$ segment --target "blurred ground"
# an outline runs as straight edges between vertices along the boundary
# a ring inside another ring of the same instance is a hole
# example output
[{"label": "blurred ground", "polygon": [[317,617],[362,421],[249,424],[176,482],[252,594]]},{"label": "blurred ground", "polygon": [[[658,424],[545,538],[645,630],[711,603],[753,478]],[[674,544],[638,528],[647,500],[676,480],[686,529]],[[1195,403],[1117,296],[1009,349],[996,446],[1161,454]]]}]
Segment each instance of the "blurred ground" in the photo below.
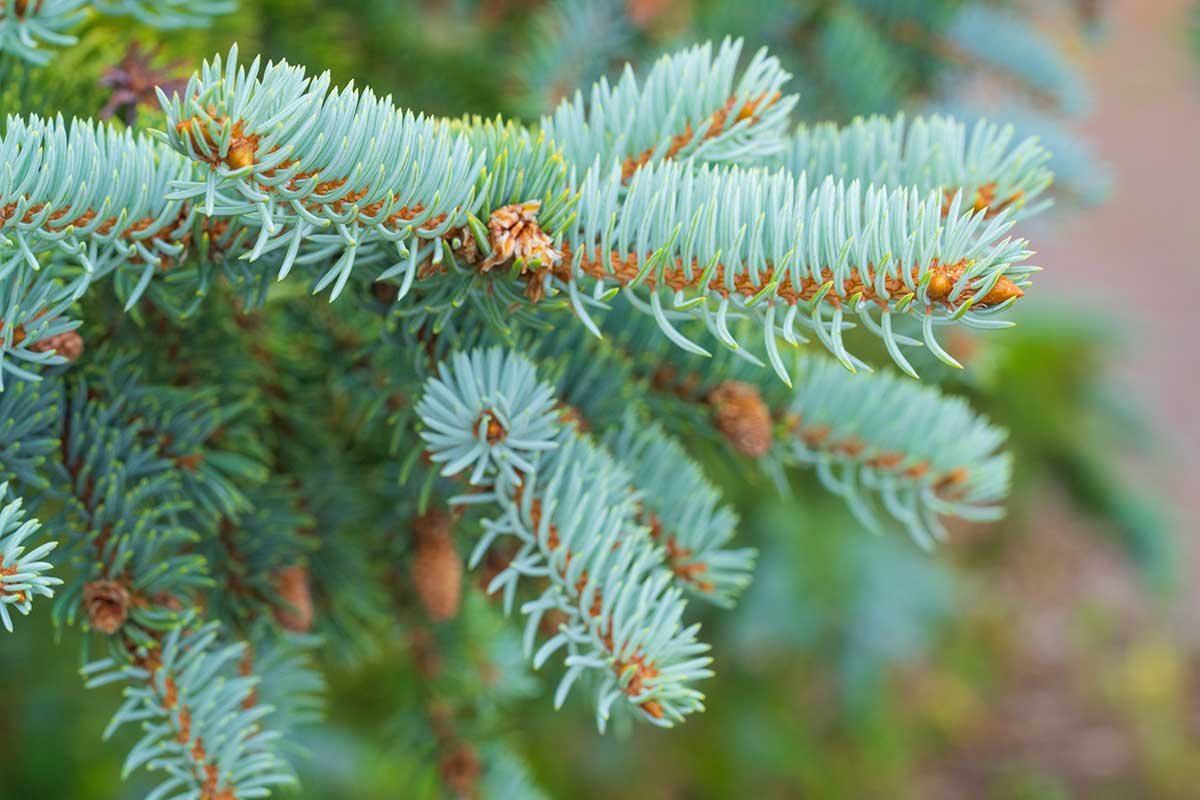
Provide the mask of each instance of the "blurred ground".
[{"label": "blurred ground", "polygon": [[[1126,351],[1114,354],[1118,374],[1133,401],[1145,404],[1166,455],[1163,475],[1142,476],[1159,485],[1177,502],[1180,532],[1189,556],[1187,610],[1200,610],[1200,556],[1194,534],[1200,529],[1200,421],[1196,416],[1200,387],[1200,335],[1195,326],[1195,298],[1200,295],[1200,200],[1195,192],[1200,183],[1200,69],[1187,43],[1188,0],[1118,0],[1109,4],[1109,20],[1100,46],[1082,54],[1096,95],[1096,111],[1079,126],[1116,173],[1112,196],[1100,206],[1061,220],[1039,238],[1038,262],[1047,269],[1038,279],[1038,289],[1086,308],[1123,310]],[[1190,637],[1200,640],[1200,629],[1191,625]]]}]

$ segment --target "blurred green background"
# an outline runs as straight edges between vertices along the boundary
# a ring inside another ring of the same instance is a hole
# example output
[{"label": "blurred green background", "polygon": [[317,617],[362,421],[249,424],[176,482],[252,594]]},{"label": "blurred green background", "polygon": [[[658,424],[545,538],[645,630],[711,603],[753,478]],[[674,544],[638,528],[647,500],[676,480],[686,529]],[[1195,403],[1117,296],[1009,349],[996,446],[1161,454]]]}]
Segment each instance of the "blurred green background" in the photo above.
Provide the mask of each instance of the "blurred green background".
[{"label": "blurred green background", "polygon": [[[937,377],[1012,431],[1017,475],[1008,518],[1000,524],[956,527],[947,546],[927,555],[906,540],[863,533],[837,500],[801,476],[786,499],[746,464],[710,457],[709,466],[743,516],[742,537],[762,550],[757,580],[736,611],[705,616],[718,660],[718,677],[707,684],[710,711],[678,730],[600,737],[583,702],[554,713],[545,686],[523,681],[488,726],[529,764],[537,783],[554,798],[940,798],[1195,797],[1200,795],[1200,569],[1190,536],[1197,526],[1198,376],[1188,305],[1198,289],[1194,186],[1200,181],[1200,81],[1188,51],[1187,3],[1034,3],[1032,18],[1095,95],[1087,111],[1057,114],[1008,83],[981,77],[904,26],[918,19],[935,29],[963,3],[808,2],[645,0],[568,4],[567,16],[536,1],[240,0],[240,10],[204,30],[160,32],[113,20],[91,21],[45,75],[6,64],[1,110],[97,115],[111,94],[98,80],[136,41],[152,52],[157,76],[185,75],[199,59],[239,42],[243,52],[286,58],[393,95],[398,103],[437,114],[500,113],[534,119],[568,88],[682,42],[729,33],[771,45],[797,75],[805,116],[846,119],[856,113],[935,106],[1009,108],[1064,138],[1060,207],[1033,237],[1046,271],[1014,331],[952,343],[968,372]],[[81,689],[75,641],[58,644],[37,616],[0,641],[0,799],[140,797],[141,784],[118,779],[132,731],[99,741],[116,699]],[[360,660],[330,654],[330,722],[309,736],[302,796],[328,798],[441,797],[429,751],[406,722],[421,690],[402,641]],[[492,616],[474,585],[469,600],[483,619]],[[153,110],[140,108],[140,124],[154,124]]]}]

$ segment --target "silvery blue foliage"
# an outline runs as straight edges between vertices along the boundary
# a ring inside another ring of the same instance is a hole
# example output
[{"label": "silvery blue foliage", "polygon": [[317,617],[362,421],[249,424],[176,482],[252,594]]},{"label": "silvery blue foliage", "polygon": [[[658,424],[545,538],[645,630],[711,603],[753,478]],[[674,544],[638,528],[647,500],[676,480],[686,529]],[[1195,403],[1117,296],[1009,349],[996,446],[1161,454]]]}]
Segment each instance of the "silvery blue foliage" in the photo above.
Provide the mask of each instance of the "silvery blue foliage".
[{"label": "silvery blue foliage", "polygon": [[[800,330],[809,330],[850,371],[866,365],[846,348],[843,332],[856,321],[882,338],[898,367],[916,375],[900,348],[922,344],[946,363],[960,366],[938,343],[934,327],[957,324],[987,329],[1012,324],[996,318],[1014,303],[1015,295],[995,304],[979,303],[1005,278],[1018,290],[1038,268],[1023,262],[1031,255],[1027,242],[1009,235],[1013,222],[1007,209],[990,219],[986,210],[974,211],[960,190],[946,206],[942,190],[923,192],[916,187],[898,188],[824,179],[810,185],[808,175],[661,162],[638,170],[626,191],[616,170],[605,176],[590,171],[583,187],[579,210],[581,225],[566,237],[573,247],[572,276],[578,282],[593,278],[598,293],[615,284],[634,305],[653,315],[665,335],[683,348],[707,356],[709,351],[677,331],[671,319],[701,318],[716,341],[732,350],[741,347],[727,323],[732,316],[750,315],[757,323],[765,352],[780,379],[791,383],[777,340],[796,345],[806,340]],[[911,315],[921,323],[923,335],[919,341],[895,333],[893,317]],[[936,295],[929,293],[934,278],[944,273],[951,284]],[[619,274],[609,267],[609,252],[624,260],[628,270]],[[959,268],[945,273],[941,266]]]},{"label": "silvery blue foliage", "polygon": [[[82,296],[92,281],[116,272],[132,307],[162,263],[183,257],[190,226],[190,209],[166,198],[172,182],[190,173],[192,165],[149,138],[88,121],[9,117],[0,144],[0,160],[7,165],[0,179],[0,257],[0,375],[6,372],[28,379],[34,377],[28,366],[62,363],[54,353],[37,353],[30,349],[36,341],[75,328],[64,312]],[[25,329],[22,337],[12,334],[18,324]],[[52,255],[52,264],[42,265],[45,253]]]},{"label": "silvery blue foliage", "polygon": [[463,227],[477,203],[476,179],[483,166],[482,153],[472,152],[470,139],[448,122],[397,108],[389,97],[379,98],[369,89],[359,92],[352,85],[331,90],[329,73],[310,78],[303,68],[281,63],[239,65],[236,45],[227,59],[215,58],[190,80],[183,97],[159,95],[170,124],[163,138],[173,149],[204,166],[194,179],[177,181],[171,198],[197,202],[208,216],[253,215],[259,231],[249,261],[278,250],[284,254],[278,273],[284,278],[294,266],[335,256],[336,262],[316,288],[332,285],[335,298],[351,274],[360,247],[373,243],[386,244],[399,264],[455,227]]},{"label": "silvery blue foliage", "polygon": [[43,492],[51,484],[47,473],[52,473],[52,456],[59,447],[56,429],[59,422],[59,387],[56,381],[16,381],[0,393],[0,480]]},{"label": "silvery blue foliage", "polygon": [[[144,731],[124,762],[123,777],[142,767],[166,774],[148,797],[197,800],[227,791],[240,798],[267,797],[274,788],[297,783],[291,764],[275,753],[279,732],[262,724],[276,711],[272,706],[252,700],[260,678],[240,673],[239,663],[246,655],[246,644],[222,642],[219,623],[198,626],[185,624],[166,633],[159,646],[132,659],[120,656],[98,659],[82,668],[89,688],[124,682],[124,701],[105,731],[106,739],[124,725],[135,723]],[[305,694],[315,687],[303,683],[296,688]]]},{"label": "silvery blue foliage", "polygon": [[511,484],[519,485],[522,475],[533,471],[538,453],[555,448],[557,430],[555,400],[552,389],[538,380],[535,366],[526,359],[499,349],[456,354],[450,364],[441,365],[437,380],[430,381],[416,411],[428,429],[421,434],[429,448],[432,461],[441,465],[441,473],[447,477],[465,473],[470,484],[477,485],[492,484],[498,474]]},{"label": "silvery blue foliage", "polygon": [[30,549],[30,539],[39,531],[40,523],[35,519],[25,519],[22,497],[8,498],[9,484],[0,482],[0,527],[0,621],[10,633],[12,629],[12,610],[29,615],[34,596],[54,597],[53,587],[62,583],[60,579],[46,573],[54,566],[42,559],[57,547],[57,542],[46,542]]},{"label": "silvery blue foliage", "polygon": [[946,536],[939,515],[979,521],[995,520],[1004,514],[999,504],[1008,494],[1012,468],[1011,454],[999,452],[1008,434],[972,410],[964,399],[943,395],[934,387],[926,387],[885,371],[871,376],[853,376],[826,360],[805,358],[799,364],[800,379],[787,412],[795,435],[781,447],[783,460],[813,465],[825,487],[844,498],[859,520],[872,529],[881,528],[881,516],[895,520],[925,547]]},{"label": "silvery blue foliage", "polygon": [[[497,539],[512,538],[519,549],[507,566],[490,582],[488,592],[503,592],[506,608],[513,607],[520,578],[548,578],[542,594],[520,606],[527,619],[524,649],[537,668],[558,650],[565,650],[567,669],[554,699],[560,706],[572,685],[586,673],[597,679],[597,722],[603,730],[618,700],[651,723],[669,727],[702,708],[702,694],[691,684],[710,675],[707,645],[697,640],[698,626],[685,624],[683,592],[666,563],[667,553],[640,519],[640,492],[631,475],[618,461],[571,425],[555,422],[550,384],[538,381],[533,365],[521,354],[494,349],[459,355],[428,382],[417,412],[429,430],[421,432],[436,464],[453,459],[451,475],[474,463],[468,482],[479,488],[455,502],[498,507],[499,513],[487,519],[469,563],[474,567]],[[532,426],[527,418],[514,427],[519,444],[510,445],[507,428],[494,429],[491,437],[476,432],[495,406],[515,407],[517,398],[531,398]],[[555,635],[534,651],[536,636],[544,615],[554,612],[565,616]],[[459,419],[457,438],[447,433]],[[520,466],[514,466],[514,451],[519,451]]]},{"label": "silvery blue foliage", "polygon": [[890,117],[857,118],[844,127],[831,123],[797,126],[783,164],[795,174],[814,176],[829,175],[839,179],[893,187],[912,186],[923,192],[961,190],[970,204],[985,186],[997,203],[1013,208],[1016,217],[1031,216],[1046,208],[1048,201],[1039,199],[1051,184],[1052,175],[1046,166],[1051,154],[1031,136],[1015,140],[1015,129],[979,119],[970,128],[951,117],[935,114],[910,120],[902,114]]},{"label": "silvery blue foliage", "polygon": [[723,505],[720,493],[677,440],[670,436],[656,423],[648,423],[629,413],[620,428],[612,429],[603,442],[619,463],[628,465],[631,482],[638,489],[643,507],[651,514],[650,523],[658,539],[665,541],[671,566],[691,594],[725,607],[731,607],[737,597],[751,581],[756,552],[749,548],[725,548],[737,532],[738,516],[729,506]]},{"label": "silvery blue foliage", "polygon": [[566,158],[582,170],[596,162],[603,171],[631,160],[639,165],[666,158],[718,163],[750,163],[775,156],[783,150],[783,136],[797,97],[781,93],[790,76],[765,49],[758,51],[743,70],[737,69],[743,41],[725,39],[714,55],[712,43],[695,46],[660,58],[640,81],[628,65],[615,85],[601,77],[587,96],[581,91],[562,102],[556,110],[542,121],[542,128],[562,147]]},{"label": "silvery blue foliage", "polygon": [[68,45],[75,43],[75,38],[64,31],[75,26],[85,15],[84,8],[88,5],[87,0],[44,0],[38,3],[28,3],[22,12],[6,3],[4,9],[0,11],[0,53],[10,54],[38,65],[49,63],[53,52],[43,47]]}]

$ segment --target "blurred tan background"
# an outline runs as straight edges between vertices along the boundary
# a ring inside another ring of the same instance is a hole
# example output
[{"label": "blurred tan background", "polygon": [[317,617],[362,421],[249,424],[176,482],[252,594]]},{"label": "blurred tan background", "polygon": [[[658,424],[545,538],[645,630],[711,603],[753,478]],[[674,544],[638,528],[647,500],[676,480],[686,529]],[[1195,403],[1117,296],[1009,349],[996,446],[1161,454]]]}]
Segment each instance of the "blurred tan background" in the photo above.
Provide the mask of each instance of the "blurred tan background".
[{"label": "blurred tan background", "polygon": [[[1104,203],[1079,213],[1064,215],[1039,240],[1039,263],[1047,269],[1039,278],[1039,289],[1096,309],[1124,309],[1129,321],[1127,349],[1113,355],[1126,392],[1149,411],[1166,458],[1163,473],[1148,476],[1175,500],[1190,563],[1187,611],[1200,614],[1200,550],[1194,534],[1200,529],[1200,271],[1200,67],[1190,54],[1186,22],[1191,5],[1187,0],[1113,0],[1100,46],[1077,53],[1096,92],[1096,110],[1077,127],[1095,146],[1115,174],[1112,193]],[[1200,626],[1190,614],[1192,639],[1200,640]]]},{"label": "blurred tan background", "polygon": [[[1123,399],[1147,412],[1157,460],[1127,464],[1130,477],[1161,490],[1182,543],[1181,591],[1169,601],[1146,596],[1128,564],[1103,545],[1053,497],[1039,499],[1044,512],[1015,563],[988,578],[1010,602],[1020,652],[1013,682],[992,701],[987,729],[952,762],[932,765],[921,793],[948,798],[969,796],[997,759],[1012,759],[1062,777],[1082,796],[1132,797],[1149,790],[1144,784],[1132,794],[1112,793],[1111,782],[1147,760],[1171,776],[1155,788],[1155,796],[1200,796],[1195,760],[1200,734],[1200,670],[1195,665],[1200,636],[1200,342],[1200,69],[1190,51],[1187,0],[1116,0],[1105,7],[1108,18],[1098,43],[1075,54],[1095,90],[1095,109],[1076,128],[1093,143],[1114,174],[1111,195],[1098,206],[1064,214],[1037,237],[1038,293],[1098,314],[1121,309],[1123,347],[1112,353],[1113,376]],[[1080,632],[1098,619],[1099,639]]]}]

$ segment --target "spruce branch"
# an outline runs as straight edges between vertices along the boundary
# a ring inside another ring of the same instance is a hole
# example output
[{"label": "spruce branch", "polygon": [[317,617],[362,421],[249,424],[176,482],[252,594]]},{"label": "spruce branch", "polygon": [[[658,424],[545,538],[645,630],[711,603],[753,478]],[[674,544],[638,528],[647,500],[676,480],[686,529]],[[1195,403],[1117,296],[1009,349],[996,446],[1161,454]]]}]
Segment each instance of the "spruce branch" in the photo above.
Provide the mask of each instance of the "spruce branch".
[{"label": "spruce branch", "polygon": [[36,491],[41,496],[51,485],[52,464],[59,449],[58,435],[60,390],[55,380],[38,382],[20,380],[0,393],[0,481]]},{"label": "spruce branch", "polygon": [[[214,585],[213,576],[223,576],[200,555],[216,525],[240,518],[251,507],[242,488],[264,480],[244,460],[214,445],[217,428],[228,425],[237,407],[220,409],[213,394],[146,386],[127,358],[115,357],[99,379],[77,374],[67,381],[62,413],[61,460],[70,490],[62,517],[73,576],[56,600],[55,619],[71,624],[82,608],[92,630],[101,634],[110,655],[85,667],[89,687],[120,680],[131,684],[106,736],[126,722],[142,722],[145,733],[126,760],[125,775],[142,766],[168,773],[153,795],[222,798],[265,796],[268,787],[294,783],[291,768],[275,750],[280,731],[311,717],[320,706],[312,696],[323,684],[293,649],[298,641],[264,638],[260,617],[237,613],[203,624],[195,608],[207,604],[220,614],[230,603],[204,603],[205,591],[217,593],[237,587]],[[254,640],[264,674],[294,694],[277,708],[259,701],[253,659],[246,644],[226,641],[230,631],[241,627]],[[264,502],[255,513],[267,519],[280,519]],[[243,561],[221,566],[232,571],[248,565]]]},{"label": "spruce branch", "polygon": [[[543,593],[520,607],[527,618],[525,648],[538,668],[555,652],[565,648],[567,671],[556,692],[555,705],[561,705],[574,682],[586,672],[598,678],[597,721],[603,730],[618,699],[644,720],[670,727],[702,707],[702,695],[689,684],[710,675],[706,645],[696,640],[698,625],[684,627],[682,591],[664,564],[666,554],[637,520],[637,494],[632,491],[629,475],[609,454],[571,427],[559,425],[551,386],[538,381],[532,364],[523,356],[497,349],[458,354],[431,379],[416,411],[427,428],[421,434],[444,475],[462,474],[477,490],[455,501],[498,505],[500,514],[484,522],[484,532],[468,564],[474,568],[499,537],[514,537],[519,549],[511,561],[490,581],[489,592],[504,590],[505,608],[512,608],[521,577],[549,578]],[[534,640],[543,616],[554,611],[566,615],[556,634],[534,653]]]},{"label": "spruce branch", "polygon": [[721,496],[680,444],[656,424],[647,424],[631,413],[620,428],[611,430],[603,441],[616,460],[630,469],[631,484],[640,491],[643,520],[648,526],[655,541],[665,546],[668,566],[693,595],[726,607],[732,607],[735,599],[750,582],[756,554],[751,548],[729,549],[725,547],[735,535],[738,518],[731,508],[721,505]]},{"label": "spruce branch", "polygon": [[106,739],[124,724],[140,723],[144,732],[124,762],[123,777],[142,767],[167,774],[149,797],[195,797],[201,800],[224,800],[268,796],[271,788],[297,783],[290,764],[273,750],[280,733],[263,725],[275,710],[256,701],[257,678],[242,669],[248,646],[221,642],[218,623],[199,625],[190,622],[166,632],[161,641],[140,646],[133,655],[119,654],[88,663],[83,670],[89,689],[117,682],[126,683],[125,699],[105,732]]},{"label": "spruce branch", "polygon": [[26,615],[30,613],[34,596],[54,597],[53,587],[62,584],[62,580],[46,573],[54,567],[51,563],[41,560],[57,547],[57,542],[44,542],[29,550],[29,540],[38,532],[40,525],[37,519],[26,519],[22,498],[15,496],[9,500],[9,483],[0,483],[0,533],[0,621],[9,632],[13,631],[11,609]]},{"label": "spruce branch", "polygon": [[52,54],[42,46],[59,46],[73,44],[77,39],[65,32],[83,19],[86,0],[5,0],[0,5],[0,51],[42,66],[50,61]]},{"label": "spruce branch", "polygon": [[743,41],[726,39],[714,55],[711,43],[692,47],[659,59],[640,82],[628,65],[614,86],[603,77],[593,87],[586,101],[581,90],[542,121],[542,128],[561,146],[568,161],[581,170],[597,164],[604,170],[618,164],[622,179],[628,181],[638,168],[666,160],[753,163],[781,153],[783,133],[797,98],[781,92],[790,75],[762,48],[739,75],[737,67]]},{"label": "spruce branch", "polygon": [[283,278],[297,262],[302,242],[307,247],[306,261],[338,255],[336,263],[317,284],[318,291],[332,284],[335,297],[348,280],[360,247],[376,240],[391,249],[402,264],[425,243],[437,242],[440,262],[440,238],[453,228],[463,228],[476,204],[476,180],[484,162],[471,151],[470,140],[447,122],[397,110],[389,98],[378,98],[369,89],[360,93],[351,86],[330,90],[328,73],[314,78],[285,62],[239,66],[236,45],[226,60],[216,57],[191,78],[183,97],[159,95],[170,124],[163,137],[174,150],[205,166],[196,179],[177,181],[171,198],[199,202],[207,216],[257,215],[260,227],[248,261],[278,249],[284,253],[278,272]]},{"label": "spruce branch", "polygon": [[873,529],[880,529],[880,514],[891,517],[926,547],[946,535],[939,515],[978,521],[996,520],[1004,512],[997,504],[1008,495],[1012,464],[1010,454],[998,452],[1008,434],[974,412],[965,401],[886,372],[853,376],[826,359],[802,359],[799,381],[784,420],[789,438],[780,443],[784,462],[813,465],[826,488],[844,498],[859,520]]},{"label": "spruce branch", "polygon": [[120,399],[111,404],[89,397],[89,383],[81,378],[64,390],[60,459],[69,479],[63,523],[69,533],[63,548],[77,569],[55,604],[55,620],[60,623],[73,624],[81,608],[87,612],[91,626],[110,635],[120,634],[142,644],[157,631],[172,629],[182,623],[178,600],[209,584],[203,558],[188,551],[199,537],[179,521],[187,505],[181,496],[180,478],[172,463],[142,441],[139,426],[129,423]]},{"label": "spruce branch", "polygon": [[914,187],[923,194],[941,189],[945,196],[943,215],[947,214],[954,195],[961,192],[965,199],[964,206],[975,212],[986,211],[990,218],[1011,207],[1015,218],[1031,217],[1050,203],[1046,199],[1035,203],[1051,184],[1052,176],[1046,166],[1051,154],[1032,137],[1024,138],[1014,145],[1015,129],[980,119],[968,130],[964,124],[941,114],[907,120],[902,113],[894,117],[875,116],[856,119],[844,127],[831,123],[797,126],[783,164],[796,175],[804,173],[812,177],[829,175],[836,179],[890,187]]},{"label": "spruce branch", "polygon": [[[509,259],[498,255],[483,223],[513,204],[527,205],[550,238],[569,221],[574,199],[562,157],[545,138],[510,123],[474,118],[452,121],[415,116],[366,90],[330,89],[328,74],[309,79],[303,70],[284,63],[239,67],[235,47],[226,61],[216,58],[189,82],[184,98],[160,96],[171,123],[164,139],[200,166],[196,179],[177,181],[172,197],[200,204],[205,214],[232,217],[251,228],[253,246],[241,257],[250,263],[269,256],[281,280],[297,265],[325,264],[324,272],[314,281],[314,292],[331,287],[331,299],[341,293],[357,264],[377,264],[371,279],[398,282],[397,301],[414,291],[426,295],[422,309],[435,315],[457,305],[478,284],[477,273]],[[548,243],[538,250],[519,254],[517,269],[541,280],[557,255]],[[422,284],[435,277],[431,291]]]},{"label": "spruce branch", "polygon": [[[25,331],[24,341],[31,342],[62,332],[62,311],[81,296],[90,282],[124,267],[129,271],[121,278],[131,306],[156,272],[170,268],[183,253],[191,230],[189,209],[167,198],[172,182],[190,174],[190,163],[147,138],[89,122],[10,117],[0,144],[0,156],[9,167],[0,178],[0,287],[5,288],[0,301],[5,304],[3,351],[25,353],[23,360],[46,363],[50,356],[39,359],[29,355],[9,332],[19,325],[60,326]],[[46,254],[78,267],[43,272],[42,257]]]},{"label": "spruce branch", "polygon": [[[597,430],[600,442],[629,473],[631,490],[637,492],[640,523],[647,527],[656,542],[664,546],[668,565],[690,595],[729,608],[750,581],[756,553],[750,548],[726,549],[735,532],[738,518],[681,443],[658,423],[648,421],[636,411],[646,406],[641,378],[626,358],[612,352],[617,335],[598,340],[578,331],[557,338],[533,337],[520,348],[539,361],[539,373],[553,382],[560,422],[584,433]],[[763,424],[758,445],[771,447],[771,420],[764,405],[762,418],[751,420],[751,425]]]},{"label": "spruce branch", "polygon": [[[988,328],[1007,324],[991,318],[1019,295],[1029,272],[1022,240],[1001,239],[1013,216],[1002,211],[1036,195],[1046,180],[1038,148],[1028,142],[1009,152],[1006,132],[978,127],[965,153],[962,129],[941,120],[913,125],[898,181],[937,174],[939,198],[917,196],[920,187],[867,189],[828,180],[810,191],[804,175],[792,186],[787,175],[651,162],[625,187],[626,169],[590,169],[577,181],[552,136],[497,121],[442,121],[404,114],[368,91],[329,90],[328,76],[311,77],[286,63],[238,67],[236,48],[227,60],[216,59],[190,80],[184,99],[161,96],[172,124],[163,137],[195,163],[195,174],[148,149],[135,158],[155,161],[173,188],[169,207],[134,228],[135,240],[153,231],[154,254],[119,240],[99,271],[85,258],[85,270],[38,305],[77,298],[94,274],[122,266],[123,294],[131,304],[146,289],[155,272],[194,244],[204,262],[216,252],[228,275],[264,257],[283,278],[298,264],[314,267],[314,291],[342,292],[358,263],[371,279],[395,286],[394,307],[412,292],[419,302],[400,308],[414,326],[445,327],[465,302],[493,328],[507,335],[515,322],[545,325],[528,307],[571,308],[586,326],[609,288],[669,285],[676,292],[670,309],[657,294],[625,294],[652,314],[672,341],[699,352],[705,348],[680,336],[669,322],[680,314],[705,317],[718,340],[736,348],[727,319],[747,313],[759,319],[771,364],[784,376],[775,335],[798,344],[797,324],[807,327],[850,369],[862,364],[841,341],[852,311],[884,339],[897,365],[912,371],[900,348],[915,341],[892,331],[892,316],[901,311],[923,321],[923,343],[949,363],[932,330],[951,321]],[[32,192],[10,191],[17,236],[50,222],[43,238],[58,239],[62,204],[38,203]],[[792,153],[840,151],[843,136],[827,132],[808,140],[800,133]],[[880,147],[861,156],[867,168],[893,148],[877,120],[845,138],[855,142],[879,128]],[[33,269],[33,250],[19,237],[7,264]],[[502,265],[525,284],[523,291],[489,275]],[[225,222],[192,224],[192,203]],[[591,297],[576,285],[585,274],[600,281]],[[940,196],[950,178],[967,183],[949,199]],[[719,213],[707,197],[738,198]],[[255,295],[265,297],[265,271],[257,270]],[[67,250],[76,255],[78,234],[67,227]],[[26,302],[24,318],[52,316]],[[901,139],[903,123],[896,123],[889,140]],[[14,335],[5,340],[5,349],[18,353]],[[100,227],[110,248],[114,229]],[[359,135],[365,118],[374,137]],[[198,295],[209,280],[201,268]]]},{"label": "spruce branch", "polygon": [[[72,285],[52,270],[34,270],[24,262],[14,264],[7,275],[0,274],[0,390],[4,389],[6,375],[30,382],[41,380],[41,368],[64,364],[82,351],[82,339],[75,343],[70,337],[79,338],[74,329],[80,324],[69,317],[70,307],[86,285],[81,281]],[[0,251],[5,248],[0,241]]]},{"label": "spruce branch", "polygon": [[[569,353],[568,364],[583,363],[563,371],[567,384],[578,382],[580,390],[563,396],[607,425],[619,423],[624,405],[638,404],[680,437],[708,433],[713,438],[730,438],[733,420],[753,426],[757,446],[754,464],[786,489],[787,467],[814,468],[825,487],[844,498],[862,523],[876,530],[899,528],[926,545],[942,536],[942,519],[995,520],[1008,493],[1012,457],[1001,450],[1008,434],[971,409],[966,401],[888,372],[850,374],[819,354],[799,356],[790,363],[799,379],[791,389],[772,379],[755,364],[756,352],[719,350],[708,361],[652,336],[655,322],[631,309],[615,309],[603,322],[604,339],[598,340],[581,331],[553,343],[545,342],[532,350],[552,365]],[[624,393],[578,376],[592,373],[615,376]]]},{"label": "spruce branch", "polygon": [[[710,352],[675,329],[671,319],[703,318],[712,336],[731,350],[741,347],[728,326],[731,316],[749,315],[757,322],[764,351],[779,377],[791,384],[778,344],[779,335],[790,345],[806,341],[796,325],[809,329],[851,371],[865,363],[848,352],[842,333],[855,320],[883,339],[893,360],[906,372],[916,375],[900,348],[922,343],[943,361],[960,366],[937,342],[934,327],[955,323],[984,328],[1005,327],[1011,324],[994,318],[1015,303],[1036,268],[1022,263],[1030,254],[1025,241],[1005,236],[1012,223],[1006,211],[989,220],[986,211],[965,210],[962,192],[956,194],[944,216],[941,191],[923,195],[916,189],[891,189],[826,179],[810,190],[807,176],[665,163],[640,169],[622,197],[616,170],[603,179],[590,172],[581,193],[579,228],[571,231],[565,243],[566,281],[592,280],[597,292],[622,289],[631,303],[654,317],[664,335],[683,348],[705,356]],[[895,333],[893,318],[901,314],[921,321],[922,342]]]},{"label": "spruce branch", "polygon": [[[1112,170],[1092,143],[1080,137],[1070,125],[1052,112],[1013,98],[999,104],[981,99],[968,97],[938,104],[942,112],[968,123],[984,119],[1002,119],[1015,130],[1018,139],[1035,138],[1050,155],[1046,164],[1053,174],[1053,195],[1077,206],[1097,205],[1110,193],[1113,182]],[[997,198],[1005,197],[997,191]]]},{"label": "spruce branch", "polygon": [[[1015,219],[1040,210],[1050,178],[1041,146],[986,122],[968,129],[946,117],[877,119],[788,130],[795,98],[781,93],[787,74],[762,51],[739,73],[740,41],[664,58],[640,81],[631,71],[565,103],[535,129],[497,119],[435,119],[284,63],[239,65],[236,50],[203,66],[179,95],[158,94],[170,121],[158,142],[86,123],[10,118],[0,151],[0,375],[17,378],[0,392],[0,478],[60,505],[68,584],[55,595],[55,620],[71,623],[82,613],[111,656],[88,669],[94,683],[127,678],[132,687],[116,720],[149,723],[129,762],[168,770],[160,796],[246,797],[292,780],[274,739],[316,709],[320,678],[305,666],[311,638],[280,635],[322,626],[368,632],[363,576],[375,574],[369,549],[331,540],[370,515],[358,507],[405,490],[400,519],[416,514],[412,576],[428,618],[463,625],[460,564],[447,518],[428,513],[451,477],[468,488],[451,502],[483,527],[468,566],[496,554],[486,588],[525,616],[524,656],[538,668],[557,652],[566,661],[555,704],[581,679],[595,687],[598,725],[620,712],[666,727],[704,708],[697,682],[711,675],[708,647],[685,618],[687,596],[729,606],[750,579],[755,553],[730,546],[737,519],[674,433],[705,428],[782,482],[785,466],[810,465],[867,525],[897,522],[923,543],[942,536],[942,516],[992,520],[1009,487],[1004,435],[960,401],[887,374],[853,374],[818,356],[796,360],[777,340],[799,346],[810,331],[850,371],[866,364],[850,352],[846,333],[857,324],[880,337],[896,364],[913,375],[903,348],[922,346],[952,364],[933,331],[951,323],[993,329],[1029,284],[1028,244],[1008,234]],[[170,387],[146,382],[130,358],[89,339],[90,366],[60,376],[82,347],[74,318],[90,285],[112,275],[117,306],[161,335],[187,316],[198,323],[166,346]],[[261,335],[262,318],[226,316],[230,293],[244,311],[265,306],[269,283],[297,272],[315,292],[352,295],[335,310],[279,302]],[[282,363],[257,337],[280,334],[324,345],[316,367]],[[245,329],[218,346],[205,322]],[[406,477],[424,454],[433,465],[418,488]],[[422,444],[402,466],[391,457],[417,433]],[[360,476],[403,476],[384,493]],[[555,326],[551,313],[570,309],[582,325]],[[348,431],[364,461],[342,453]],[[461,760],[475,785],[480,764]],[[519,350],[481,349],[499,340]]]}]

